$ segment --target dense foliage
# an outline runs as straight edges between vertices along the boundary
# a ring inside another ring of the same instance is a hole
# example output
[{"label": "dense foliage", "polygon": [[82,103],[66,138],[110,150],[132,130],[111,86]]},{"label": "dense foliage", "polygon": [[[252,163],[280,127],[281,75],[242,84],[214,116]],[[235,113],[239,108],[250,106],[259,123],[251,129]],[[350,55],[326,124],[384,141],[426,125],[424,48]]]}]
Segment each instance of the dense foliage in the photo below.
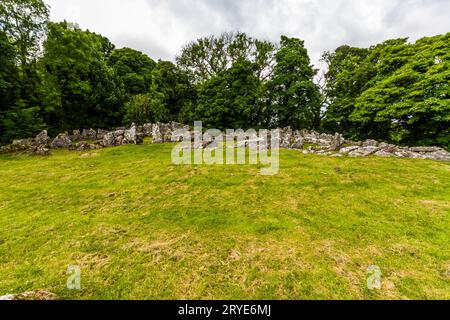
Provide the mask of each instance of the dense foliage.
[{"label": "dense foliage", "polygon": [[359,139],[373,138],[402,144],[450,146],[450,34],[421,39],[414,43],[408,43],[406,39],[389,40],[369,48],[339,47],[333,52],[324,53],[323,58],[327,65],[324,84],[315,82],[317,70],[313,69],[303,40],[282,36],[279,44],[253,38],[241,32],[231,32],[201,38],[184,46],[174,63],[167,61],[155,61],[143,53],[129,48],[117,49],[107,38],[64,21],[59,23],[49,22],[49,7],[41,0],[3,0],[0,4],[0,143],[9,143],[12,139],[30,137],[45,128],[52,134],[67,130],[86,128],[109,128],[134,123],[179,121],[188,124],[194,121],[203,121],[206,127],[227,128],[266,128],[290,126],[295,129],[315,129],[342,133],[348,137]]},{"label": "dense foliage", "polygon": [[404,144],[421,144],[426,145],[435,144],[450,147],[450,33],[443,35],[421,39],[413,44],[407,43],[407,39],[390,40],[367,49],[351,48],[347,46],[340,47],[333,53],[328,53],[324,56],[329,66],[327,77],[327,91],[329,103],[323,126],[331,130],[337,130],[356,138],[377,138]]}]

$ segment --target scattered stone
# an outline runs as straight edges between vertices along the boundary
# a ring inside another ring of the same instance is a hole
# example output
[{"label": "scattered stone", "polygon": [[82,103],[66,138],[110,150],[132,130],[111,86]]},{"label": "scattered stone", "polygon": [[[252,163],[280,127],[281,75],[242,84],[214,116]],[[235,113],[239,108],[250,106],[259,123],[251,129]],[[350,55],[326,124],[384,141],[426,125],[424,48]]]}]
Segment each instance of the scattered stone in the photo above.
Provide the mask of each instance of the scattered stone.
[{"label": "scattered stone", "polygon": [[100,155],[97,153],[87,153],[80,155],[80,158],[83,158],[96,157]]},{"label": "scattered stone", "polygon": [[292,144],[292,140],[293,132],[291,128],[290,127],[286,127],[288,128],[281,129],[279,146],[281,147],[279,148],[291,148]]},{"label": "scattered stone", "polygon": [[96,139],[99,140],[103,140],[104,136],[108,133],[108,131],[100,129],[98,131],[97,129],[97,134]]},{"label": "scattered stone", "polygon": [[331,142],[330,149],[332,151],[337,151],[342,147],[344,140],[343,136],[341,134],[337,133],[336,133]]},{"label": "scattered stone", "polygon": [[350,146],[342,148],[338,151],[343,154],[347,154],[353,151],[358,149],[360,147],[358,146]]},{"label": "scattered stone", "polygon": [[412,152],[427,153],[431,153],[444,151],[446,151],[441,148],[435,147],[412,147],[408,149]]},{"label": "scattered stone", "polygon": [[72,145],[72,141],[68,135],[66,134],[68,133],[64,133],[59,135],[52,141],[51,146],[53,148],[70,148]]},{"label": "scattered stone", "polygon": [[114,145],[114,138],[115,140],[114,133],[112,132],[108,132],[108,133],[104,135],[102,142],[103,146],[106,147],[110,147]]},{"label": "scattered stone", "polygon": [[163,143],[163,136],[160,129],[160,125],[158,124],[153,124],[152,127],[152,143]]},{"label": "scattered stone", "polygon": [[367,140],[362,143],[363,148],[364,147],[378,147],[378,141],[374,140]]},{"label": "scattered stone", "polygon": [[367,146],[365,147],[359,147],[356,149],[349,152],[348,155],[351,157],[366,157],[372,155],[381,149],[375,146]]},{"label": "scattered stone", "polygon": [[97,144],[84,142],[80,142],[75,144],[75,150],[77,151],[81,151],[96,150],[102,148],[102,146]]},{"label": "scattered stone", "polygon": [[93,129],[88,130],[84,129],[82,133],[82,138],[85,140],[97,140],[97,131]]},{"label": "scattered stone", "polygon": [[304,140],[302,136],[300,131],[295,131],[293,135],[292,140],[291,148],[294,149],[302,149],[304,145]]},{"label": "scattered stone", "polygon": [[70,135],[70,138],[73,142],[82,140],[82,136],[80,132],[80,130],[73,130],[72,133],[72,135]]},{"label": "scattered stone", "polygon": [[142,128],[142,133],[143,133],[145,137],[151,137],[153,133],[152,131],[153,129],[153,124],[149,123],[145,124],[144,124]]},{"label": "scattered stone", "polygon": [[126,144],[127,143],[132,144],[136,144],[138,143],[138,139],[136,125],[133,123],[130,129],[124,131],[124,137],[122,143]]},{"label": "scattered stone", "polygon": [[49,139],[48,135],[47,130],[44,130],[36,136],[34,140],[36,145],[46,145],[48,144],[50,139]]},{"label": "scattered stone", "polygon": [[42,290],[37,290],[35,291],[27,292],[19,294],[11,294],[3,296],[0,296],[0,300],[56,300],[57,296],[54,294],[50,292]]},{"label": "scattered stone", "polygon": [[[280,130],[274,137],[271,132],[267,131],[267,141],[262,141],[257,137],[245,137],[238,146],[266,146],[270,148],[270,142],[273,138],[279,141],[280,148],[299,149],[305,154],[326,155],[336,157],[347,155],[351,157],[364,157],[371,156],[426,159],[445,161],[450,161],[450,153],[440,147],[400,147],[387,143],[374,140],[358,141],[347,140],[340,134],[330,135],[306,130],[294,131],[289,127]],[[154,143],[176,142],[181,141],[181,137],[174,136],[174,132],[181,129],[189,130],[189,126],[174,122],[166,123],[148,123],[141,126],[133,125],[129,128],[118,128],[114,131],[98,130],[93,129],[80,131],[74,129],[71,135],[64,133],[57,136],[51,143],[46,130],[42,131],[33,139],[14,140],[12,144],[0,147],[0,153],[9,153],[27,151],[37,155],[50,155],[49,148],[64,148],[82,151],[86,151],[126,144],[139,144],[143,142],[144,137],[151,137]],[[193,149],[216,148],[217,144],[210,142],[205,143],[194,137],[202,133],[190,131]],[[236,134],[223,136],[226,141],[236,141]],[[315,147],[309,146],[306,150],[302,150],[306,143]]]},{"label": "scattered stone", "polygon": [[44,146],[41,145],[41,146],[32,147],[34,148],[31,150],[33,155],[40,156],[49,156],[50,154],[50,153],[49,149]]},{"label": "scattered stone", "polygon": [[384,150],[380,150],[373,154],[376,156],[383,157],[394,157],[395,155],[391,152]]}]

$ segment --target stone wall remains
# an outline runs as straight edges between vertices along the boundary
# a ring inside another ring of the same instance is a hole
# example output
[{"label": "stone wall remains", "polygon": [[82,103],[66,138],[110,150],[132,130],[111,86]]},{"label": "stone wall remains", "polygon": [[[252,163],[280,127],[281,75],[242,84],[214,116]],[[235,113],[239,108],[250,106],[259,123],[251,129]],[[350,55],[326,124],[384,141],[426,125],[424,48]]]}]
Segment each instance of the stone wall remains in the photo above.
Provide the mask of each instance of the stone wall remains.
[{"label": "stone wall remains", "polygon": [[[177,142],[172,136],[174,131],[180,129],[190,130],[188,126],[173,122],[171,123],[150,123],[140,126],[133,125],[129,128],[118,128],[112,131],[88,129],[62,133],[52,139],[48,136],[47,131],[43,131],[34,138],[16,140],[11,144],[0,148],[0,153],[27,152],[37,155],[49,155],[51,149],[66,149],[80,151],[85,151],[130,144],[141,144],[146,137],[151,137],[153,143]],[[362,157],[373,156],[406,158],[429,159],[445,161],[450,161],[450,153],[440,147],[402,147],[387,143],[373,140],[359,141],[346,140],[341,134],[325,134],[307,130],[293,130],[289,127],[280,129],[280,148],[301,150],[305,154],[313,154],[337,157],[347,156],[354,157]],[[201,143],[194,148],[205,148],[213,146],[208,143]],[[191,132],[192,137],[197,133]],[[253,143],[249,141],[246,145]]]}]

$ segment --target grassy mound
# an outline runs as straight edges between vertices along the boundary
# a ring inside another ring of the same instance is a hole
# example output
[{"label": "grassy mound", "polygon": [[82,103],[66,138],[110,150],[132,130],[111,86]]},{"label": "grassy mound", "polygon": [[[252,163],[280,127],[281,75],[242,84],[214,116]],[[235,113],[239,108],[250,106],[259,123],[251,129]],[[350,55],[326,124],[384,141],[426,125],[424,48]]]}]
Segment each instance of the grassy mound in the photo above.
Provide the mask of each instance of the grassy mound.
[{"label": "grassy mound", "polygon": [[[171,163],[171,144],[159,145],[125,146],[97,151],[87,154],[57,150],[48,158],[19,155],[0,156],[0,295],[42,289],[55,293],[61,298],[84,299],[201,299],[205,298],[222,299],[351,299],[450,298],[450,164],[424,160],[369,158],[338,158],[304,155],[297,151],[281,150],[279,175],[262,177],[258,166],[176,166]],[[367,267],[378,265],[382,272],[382,289],[367,290]],[[78,265],[81,269],[81,290],[67,290],[68,265]]]}]

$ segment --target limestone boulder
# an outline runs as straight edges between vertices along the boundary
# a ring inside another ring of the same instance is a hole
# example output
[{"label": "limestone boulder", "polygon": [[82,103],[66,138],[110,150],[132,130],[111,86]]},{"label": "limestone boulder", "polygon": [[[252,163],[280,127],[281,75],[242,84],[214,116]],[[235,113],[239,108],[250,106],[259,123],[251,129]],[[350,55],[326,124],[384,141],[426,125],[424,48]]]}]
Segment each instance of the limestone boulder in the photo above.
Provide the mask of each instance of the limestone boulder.
[{"label": "limestone boulder", "polygon": [[110,147],[114,145],[114,141],[115,139],[114,134],[113,132],[109,132],[105,134],[102,140],[102,145],[105,147]]},{"label": "limestone boulder", "polygon": [[70,148],[72,145],[72,141],[68,135],[67,133],[66,133],[58,135],[51,143],[51,148]]},{"label": "limestone boulder", "polygon": [[42,146],[37,146],[32,149],[32,154],[38,156],[49,156],[50,154],[50,153],[49,149],[44,146],[40,145]]},{"label": "limestone boulder", "polygon": [[84,129],[82,133],[82,136],[83,140],[97,140],[97,131],[93,129],[89,129],[89,130]]},{"label": "limestone boulder", "polygon": [[38,134],[34,139],[35,144],[38,145],[48,145],[50,138],[49,139],[47,130],[44,130]]}]

